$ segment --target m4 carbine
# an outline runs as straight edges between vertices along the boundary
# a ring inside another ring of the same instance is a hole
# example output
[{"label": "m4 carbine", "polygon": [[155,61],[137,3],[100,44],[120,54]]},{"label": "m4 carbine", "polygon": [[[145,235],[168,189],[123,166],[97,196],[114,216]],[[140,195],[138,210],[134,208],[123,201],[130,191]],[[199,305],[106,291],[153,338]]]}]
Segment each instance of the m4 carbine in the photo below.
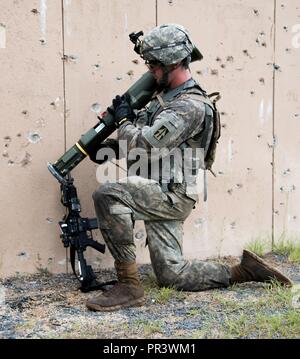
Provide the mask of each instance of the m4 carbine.
[{"label": "m4 carbine", "polygon": [[[89,246],[102,253],[105,253],[105,245],[98,242],[93,239],[92,230],[97,229],[98,225],[96,218],[83,218],[80,216],[81,208],[73,178],[70,175],[61,185],[61,203],[67,208],[67,212],[63,219],[59,224],[61,231],[61,237],[64,247],[66,248],[70,247],[70,260],[73,272],[81,284],[81,291],[86,292],[103,288],[106,285],[112,284],[115,282],[99,283],[97,282],[95,273],[90,265],[88,265],[84,257],[84,252],[88,246]],[[78,275],[75,267],[76,255],[77,253],[78,267]]]}]

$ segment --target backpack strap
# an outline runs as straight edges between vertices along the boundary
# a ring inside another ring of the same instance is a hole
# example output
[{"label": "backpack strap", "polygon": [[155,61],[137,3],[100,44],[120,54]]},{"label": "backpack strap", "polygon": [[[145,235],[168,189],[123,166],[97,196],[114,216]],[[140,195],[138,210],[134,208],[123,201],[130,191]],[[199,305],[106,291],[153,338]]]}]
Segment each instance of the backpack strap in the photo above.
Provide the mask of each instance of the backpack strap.
[{"label": "backpack strap", "polygon": [[[191,97],[195,99],[197,99],[210,106],[214,111],[215,109],[215,104],[221,97],[219,92],[215,92],[208,95],[204,95],[197,92],[189,92],[189,95],[193,95]],[[213,100],[211,100],[211,96],[212,97],[215,96],[217,97]]]},{"label": "backpack strap", "polygon": [[161,108],[165,108],[166,104],[163,99],[161,95],[159,94],[157,94],[156,97],[161,107]]},{"label": "backpack strap", "polygon": [[[217,142],[220,137],[221,133],[219,113],[216,107],[216,103],[221,97],[219,92],[214,92],[208,95],[205,94],[207,93],[201,94],[197,91],[193,91],[188,94],[193,98],[199,100],[205,104],[205,122],[203,131],[192,138],[185,141],[185,144],[193,148],[198,147],[202,148],[206,145],[206,141],[209,137],[211,134],[210,142],[206,152],[205,159],[204,170],[207,169],[216,177],[216,174],[212,171],[211,167],[214,160],[214,154]],[[205,141],[203,144],[203,138]]]},{"label": "backpack strap", "polygon": [[155,95],[155,97],[157,101],[152,103],[152,107],[151,104],[148,110],[149,110],[150,120],[150,124],[151,124],[154,118],[160,111],[164,109],[168,102],[172,101],[174,99],[182,94],[187,93],[187,94],[194,93],[194,94],[200,96],[198,95],[202,95],[204,98],[205,92],[196,81],[192,78],[191,78],[180,86],[174,89],[168,91],[164,93],[164,92]]},{"label": "backpack strap", "polygon": [[216,96],[216,98],[212,101],[214,104],[221,99],[221,96],[219,92],[213,92],[213,93],[206,95],[210,98]]}]

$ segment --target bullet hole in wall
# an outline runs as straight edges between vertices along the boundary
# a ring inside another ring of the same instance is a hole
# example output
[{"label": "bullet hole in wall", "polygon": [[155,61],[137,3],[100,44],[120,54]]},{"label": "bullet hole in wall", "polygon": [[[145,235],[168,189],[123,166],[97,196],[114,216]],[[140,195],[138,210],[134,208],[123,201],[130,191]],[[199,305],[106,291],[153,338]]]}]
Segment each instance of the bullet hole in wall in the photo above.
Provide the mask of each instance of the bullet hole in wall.
[{"label": "bullet hole in wall", "polygon": [[274,63],[273,66],[275,70],[280,71],[281,71],[281,67],[278,65]]},{"label": "bullet hole in wall", "polygon": [[257,45],[260,46],[267,47],[267,45],[265,41],[261,42],[258,38],[255,40]]},{"label": "bullet hole in wall", "polygon": [[128,76],[132,77],[134,74],[133,70],[129,70],[127,73]]},{"label": "bullet hole in wall", "polygon": [[236,227],[236,222],[234,221],[235,222],[231,222],[230,225],[231,229],[235,229]]},{"label": "bullet hole in wall", "polygon": [[75,55],[67,55],[65,53],[61,59],[66,62],[69,63],[78,63],[79,61],[79,57]]},{"label": "bullet hole in wall", "polygon": [[18,253],[17,256],[22,257],[28,256],[26,255],[28,254],[24,251],[22,251]]},{"label": "bullet hole in wall", "polygon": [[286,176],[290,175],[291,171],[289,168],[287,169],[282,172],[282,176],[286,177]]},{"label": "bullet hole in wall", "polygon": [[90,108],[91,111],[97,114],[100,114],[101,110],[101,105],[97,102],[93,104],[92,104]]},{"label": "bullet hole in wall", "polygon": [[253,58],[250,54],[247,49],[244,49],[243,52],[243,54],[251,59],[253,59]]},{"label": "bullet hole in wall", "polygon": [[50,103],[50,106],[52,106],[54,110],[58,108],[60,104],[61,98],[59,97],[58,96],[55,100]]},{"label": "bullet hole in wall", "polygon": [[41,141],[41,139],[40,135],[36,132],[30,132],[27,134],[27,138],[29,142],[35,144]]},{"label": "bullet hole in wall", "polygon": [[32,159],[31,155],[27,152],[26,152],[24,157],[20,162],[21,166],[24,167],[28,166],[31,163]]}]

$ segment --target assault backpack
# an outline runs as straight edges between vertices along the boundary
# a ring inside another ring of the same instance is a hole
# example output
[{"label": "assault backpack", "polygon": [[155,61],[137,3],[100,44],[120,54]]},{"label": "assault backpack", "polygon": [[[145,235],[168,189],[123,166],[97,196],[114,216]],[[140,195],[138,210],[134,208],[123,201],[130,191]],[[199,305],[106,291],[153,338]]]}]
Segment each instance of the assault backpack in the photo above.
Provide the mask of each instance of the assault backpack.
[{"label": "assault backpack", "polygon": [[[212,166],[215,160],[216,152],[218,141],[221,135],[220,114],[216,106],[216,103],[221,97],[219,92],[215,92],[208,95],[205,93],[199,94],[198,92],[195,98],[201,101],[205,104],[205,122],[204,129],[198,134],[185,142],[192,148],[205,148],[206,150],[206,154],[204,160],[204,170],[208,170],[215,176],[216,176],[212,169]],[[206,149],[207,144],[209,137],[210,137],[209,143]]]},{"label": "assault backpack", "polygon": [[210,142],[205,158],[205,169],[209,170],[214,176],[216,176],[214,172],[212,170],[212,166],[215,160],[216,152],[218,141],[221,135],[221,131],[220,114],[216,106],[216,103],[221,97],[219,92],[215,92],[208,95],[207,94],[207,98],[203,97],[201,100],[212,108],[213,112],[213,129]]}]

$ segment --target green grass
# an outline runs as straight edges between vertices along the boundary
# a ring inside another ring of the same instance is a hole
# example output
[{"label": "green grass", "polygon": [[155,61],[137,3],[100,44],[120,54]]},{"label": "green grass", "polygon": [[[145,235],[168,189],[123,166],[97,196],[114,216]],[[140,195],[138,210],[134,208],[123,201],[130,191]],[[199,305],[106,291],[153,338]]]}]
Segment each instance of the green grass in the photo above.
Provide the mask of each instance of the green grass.
[{"label": "green grass", "polygon": [[35,319],[31,319],[26,321],[25,321],[22,323],[17,324],[16,326],[16,330],[18,331],[22,330],[20,331],[32,330],[37,324],[37,320]]},{"label": "green grass", "polygon": [[43,267],[40,266],[36,267],[36,269],[37,273],[43,276],[52,276],[52,274],[47,267]]},{"label": "green grass", "polygon": [[154,303],[165,304],[169,302],[169,301],[173,299],[178,300],[182,300],[185,298],[185,294],[182,292],[172,287],[159,287],[156,280],[155,275],[152,272],[142,279],[142,283],[145,293],[151,298]]},{"label": "green grass", "polygon": [[157,282],[156,278],[153,272],[149,272],[145,277],[143,277],[141,281],[145,292],[147,293],[151,293],[153,290],[157,290],[159,288]]},{"label": "green grass", "polygon": [[156,333],[163,333],[163,323],[160,321],[155,321],[147,320],[143,319],[145,320],[136,320],[132,325],[132,327],[136,329],[136,331],[142,330],[141,331],[143,332],[143,337],[146,338]]},{"label": "green grass", "polygon": [[253,338],[253,334],[255,333],[255,338],[262,338],[266,339],[279,338],[299,338],[300,334],[300,315],[298,311],[294,310],[290,310],[289,312],[283,313],[268,314],[260,313],[255,314],[253,318],[248,318],[250,317],[242,313],[238,318],[228,319],[224,322],[223,333],[225,338]]},{"label": "green grass", "polygon": [[57,330],[53,329],[49,329],[48,333],[42,336],[43,339],[96,339],[103,338],[103,333],[107,333],[116,331],[120,327],[119,323],[117,324],[112,323],[106,320],[103,320],[98,322],[92,321],[88,323],[81,322],[80,319],[75,319],[74,323],[69,324],[65,329],[63,325],[58,327]]},{"label": "green grass", "polygon": [[[287,257],[288,261],[294,263],[300,263],[300,242],[299,238],[293,238],[287,239],[283,233],[279,238],[277,242],[273,245],[272,252],[276,254],[282,255]],[[271,241],[266,238],[259,238],[250,242],[246,247],[249,250],[255,253],[259,256],[264,256],[270,249],[269,242]]]},{"label": "green grass", "polygon": [[278,242],[274,244],[273,252],[277,254],[282,255],[287,257],[289,262],[295,263],[299,263],[300,261],[300,243],[298,239],[288,239],[280,238]]},{"label": "green grass", "polygon": [[159,303],[161,304],[165,304],[171,300],[174,299],[179,300],[183,300],[185,297],[184,293],[175,289],[175,288],[166,287],[162,287],[155,293],[154,293],[153,297],[154,301]]},{"label": "green grass", "polygon": [[255,253],[259,256],[262,256],[266,254],[268,250],[268,246],[267,241],[266,239],[255,239],[246,246],[246,250],[247,249]]},{"label": "green grass", "polygon": [[201,314],[201,309],[199,308],[193,308],[191,309],[185,314],[189,317],[193,317],[198,315]]},{"label": "green grass", "polygon": [[216,306],[216,311],[223,313],[223,321],[216,315],[212,315],[201,323],[201,327],[192,333],[192,338],[258,338],[263,338],[267,339],[276,338],[300,338],[300,308],[293,305],[293,297],[295,290],[290,288],[286,288],[274,281],[271,285],[264,288],[253,289],[253,295],[236,297],[235,294],[243,293],[243,291],[230,291],[226,293],[222,292],[216,293],[213,298]]},{"label": "green grass", "polygon": [[163,333],[163,327],[162,323],[158,321],[152,322],[149,321],[149,323],[147,323],[143,326],[144,334],[146,338],[151,335],[157,333]]}]

